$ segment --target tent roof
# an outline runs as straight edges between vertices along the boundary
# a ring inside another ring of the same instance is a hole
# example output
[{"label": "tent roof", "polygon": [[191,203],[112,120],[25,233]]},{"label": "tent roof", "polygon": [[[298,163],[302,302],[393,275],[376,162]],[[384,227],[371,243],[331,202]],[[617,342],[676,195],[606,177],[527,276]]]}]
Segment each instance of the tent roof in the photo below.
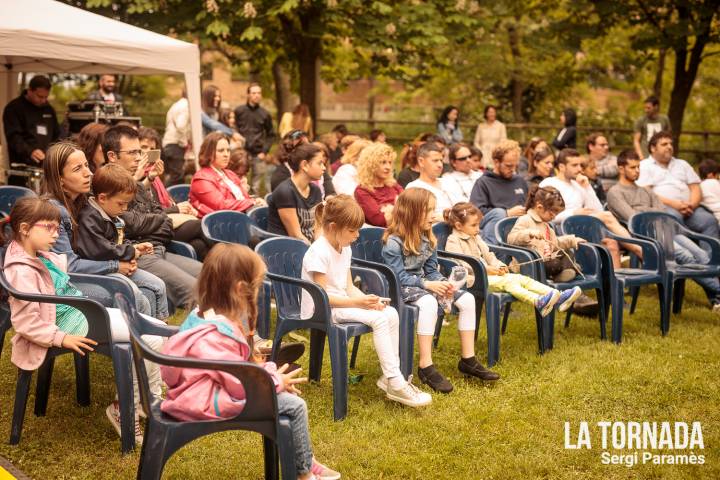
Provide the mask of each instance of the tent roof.
[{"label": "tent roof", "polygon": [[199,50],[196,45],[178,40],[136,27],[59,2],[48,0],[0,0],[0,71],[8,71],[8,65],[12,65],[12,71],[49,72],[144,74],[173,73],[199,74]]}]

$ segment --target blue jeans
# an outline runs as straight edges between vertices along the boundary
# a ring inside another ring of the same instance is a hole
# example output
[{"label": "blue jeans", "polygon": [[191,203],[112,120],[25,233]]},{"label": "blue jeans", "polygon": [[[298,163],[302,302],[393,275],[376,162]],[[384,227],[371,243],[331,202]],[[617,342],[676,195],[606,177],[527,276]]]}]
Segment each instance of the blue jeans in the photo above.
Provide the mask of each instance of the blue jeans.
[{"label": "blue jeans", "polygon": [[[92,299],[97,301],[106,307],[116,307],[115,302],[113,297],[114,293],[107,290],[103,287],[90,283],[79,282],[74,284],[83,294]],[[151,315],[152,311],[150,303],[134,283],[129,280],[128,277],[118,273],[113,273],[108,275],[120,279],[128,284],[132,288],[135,298],[136,308],[138,312],[147,315]]]},{"label": "blue jeans", "polygon": [[138,268],[129,278],[139,289],[142,294],[149,302],[150,310],[150,316],[163,320],[167,319],[169,315],[168,303],[167,298],[165,282],[153,274],[147,271]]},{"label": "blue jeans", "polygon": [[[710,258],[707,252],[704,250],[691,239],[683,235],[676,235],[674,238],[675,260],[679,265],[688,264],[698,264],[705,265],[710,262]],[[693,278],[693,280],[701,286],[705,292],[711,304],[720,303],[720,280],[715,277],[706,277],[704,278]]]},{"label": "blue jeans", "polygon": [[720,237],[720,231],[717,220],[712,213],[703,207],[699,207],[695,209],[692,215],[688,217],[684,217],[681,213],[674,209],[666,206],[666,211],[675,217],[684,225],[692,231],[715,238]]},{"label": "blue jeans", "polygon": [[278,414],[289,418],[291,427],[295,454],[295,459],[297,474],[302,475],[308,473],[312,466],[313,455],[309,432],[307,407],[305,401],[296,395],[286,392],[282,392],[277,395]]},{"label": "blue jeans", "polygon": [[495,231],[495,225],[502,219],[507,217],[507,211],[503,208],[493,208],[493,209],[484,214],[484,216],[480,226],[482,237],[486,242],[497,245],[500,241],[496,238]]}]

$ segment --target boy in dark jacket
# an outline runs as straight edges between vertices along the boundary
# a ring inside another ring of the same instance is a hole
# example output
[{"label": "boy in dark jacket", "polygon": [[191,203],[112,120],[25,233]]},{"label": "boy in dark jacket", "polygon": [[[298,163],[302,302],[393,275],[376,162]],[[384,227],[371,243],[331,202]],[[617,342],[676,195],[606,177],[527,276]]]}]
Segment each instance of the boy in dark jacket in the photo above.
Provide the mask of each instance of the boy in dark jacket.
[{"label": "boy in dark jacket", "polygon": [[153,243],[145,242],[133,244],[125,237],[125,223],[119,216],[126,211],[135,194],[137,188],[134,179],[124,168],[109,163],[97,170],[93,178],[93,190],[96,196],[90,198],[88,204],[79,212],[78,233],[76,243],[76,251],[81,257],[96,260],[114,260],[130,262],[136,267],[128,276],[149,300],[155,317],[162,319],[169,317],[166,289],[163,281],[151,273],[137,268],[137,258],[147,254],[152,254],[154,250]]}]

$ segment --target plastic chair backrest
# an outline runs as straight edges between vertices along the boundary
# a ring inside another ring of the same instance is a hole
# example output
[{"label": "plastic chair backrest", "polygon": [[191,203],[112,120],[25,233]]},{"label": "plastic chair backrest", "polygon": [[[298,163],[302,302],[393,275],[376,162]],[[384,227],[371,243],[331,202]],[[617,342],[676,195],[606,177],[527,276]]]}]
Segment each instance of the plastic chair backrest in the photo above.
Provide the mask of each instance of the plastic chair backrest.
[{"label": "plastic chair backrest", "polygon": [[382,249],[384,245],[382,238],[386,229],[379,227],[364,227],[359,230],[359,238],[351,245],[353,257],[369,261],[380,263],[384,263],[382,256]]},{"label": "plastic chair backrest", "polygon": [[268,222],[268,214],[269,210],[268,207],[256,207],[251,210],[248,215],[257,227],[267,232]]},{"label": "plastic chair backrest", "polygon": [[240,212],[228,210],[221,210],[206,215],[202,218],[201,225],[203,233],[208,239],[218,242],[238,243],[239,244],[248,245],[251,238],[251,230],[252,220],[245,214]]},{"label": "plastic chair backrest", "polygon": [[[308,248],[305,243],[297,239],[283,237],[267,239],[258,244],[254,250],[264,259],[269,273],[300,279],[301,275],[303,258]],[[300,314],[301,290],[298,286],[274,282],[273,288],[277,301],[277,305],[280,316],[284,317]]]},{"label": "plastic chair backrest", "polygon": [[662,212],[642,212],[632,216],[630,220],[630,228],[632,232],[653,239],[660,244],[665,256],[665,260],[671,262],[675,262],[674,245],[674,237],[679,234],[678,222],[674,217],[669,214]]},{"label": "plastic chair backrest", "polygon": [[0,186],[0,210],[9,213],[16,201],[20,198],[27,196],[36,196],[35,192],[28,188],[20,186],[2,185],[4,186]]},{"label": "plastic chair backrest", "polygon": [[605,236],[604,231],[605,227],[601,220],[587,215],[575,215],[565,219],[562,224],[562,230],[567,234],[572,234],[584,239],[589,242],[593,243],[600,244]]},{"label": "plastic chair backrest", "polygon": [[190,189],[190,185],[186,184],[180,184],[178,185],[174,185],[168,188],[168,192],[176,203],[180,203],[183,202],[188,201]]},{"label": "plastic chair backrest", "polygon": [[440,222],[433,225],[432,230],[437,240],[437,250],[444,250],[446,245],[447,240],[452,231],[451,227],[445,222]]},{"label": "plastic chair backrest", "polygon": [[499,242],[507,243],[507,239],[518,218],[519,217],[507,217],[502,219],[496,224],[495,229],[496,237]]}]

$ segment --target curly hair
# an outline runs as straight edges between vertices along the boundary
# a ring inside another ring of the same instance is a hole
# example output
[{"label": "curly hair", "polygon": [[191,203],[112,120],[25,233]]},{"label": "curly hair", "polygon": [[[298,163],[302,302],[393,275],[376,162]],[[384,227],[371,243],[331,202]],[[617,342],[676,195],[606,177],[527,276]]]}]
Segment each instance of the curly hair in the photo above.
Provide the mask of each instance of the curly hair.
[{"label": "curly hair", "polygon": [[508,153],[515,152],[519,155],[520,153],[520,148],[518,142],[511,140],[502,140],[492,151],[492,159],[495,161],[501,162]]},{"label": "curly hair", "polygon": [[372,143],[368,140],[364,139],[358,139],[351,144],[347,149],[341,158],[341,164],[351,164],[355,165],[356,164],[363,149],[370,145]]},{"label": "curly hair", "polygon": [[[389,160],[394,164],[397,154],[393,148],[386,144],[382,143],[373,143],[364,148],[360,154],[357,164],[358,176],[359,185],[373,192],[376,175],[375,174],[383,161]],[[385,182],[385,186],[391,186],[397,182],[392,175]]]}]

